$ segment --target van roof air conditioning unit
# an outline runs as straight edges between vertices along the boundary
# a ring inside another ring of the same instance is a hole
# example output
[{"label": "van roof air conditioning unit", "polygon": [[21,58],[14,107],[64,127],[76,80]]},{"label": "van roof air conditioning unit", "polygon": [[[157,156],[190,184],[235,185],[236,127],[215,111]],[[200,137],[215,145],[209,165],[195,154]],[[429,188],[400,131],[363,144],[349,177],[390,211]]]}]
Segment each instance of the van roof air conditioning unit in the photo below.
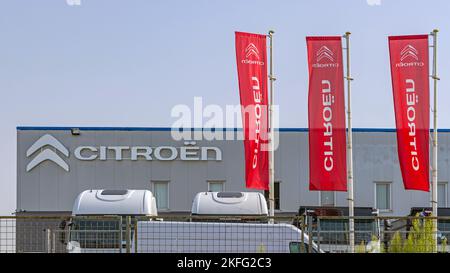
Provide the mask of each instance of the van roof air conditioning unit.
[{"label": "van roof air conditioning unit", "polygon": [[257,192],[200,192],[195,196],[192,207],[191,213],[192,215],[215,216],[268,216],[268,211],[266,199],[261,193]]},{"label": "van roof air conditioning unit", "polygon": [[147,190],[118,190],[96,189],[86,190],[79,194],[74,203],[72,211],[72,216],[93,215],[119,215],[152,216],[157,216],[156,200],[151,191]]}]

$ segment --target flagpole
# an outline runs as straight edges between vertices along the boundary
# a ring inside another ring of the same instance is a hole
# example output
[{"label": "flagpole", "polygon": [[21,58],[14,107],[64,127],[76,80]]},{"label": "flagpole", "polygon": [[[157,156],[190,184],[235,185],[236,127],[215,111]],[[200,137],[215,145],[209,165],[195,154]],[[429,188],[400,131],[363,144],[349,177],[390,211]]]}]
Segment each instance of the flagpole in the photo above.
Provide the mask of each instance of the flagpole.
[{"label": "flagpole", "polygon": [[[433,218],[438,216],[438,160],[438,145],[437,122],[437,81],[440,79],[437,75],[437,37],[438,29],[434,29],[431,34],[433,38],[433,62],[432,77],[434,85],[434,95],[433,118],[434,127],[433,130],[432,153],[432,161],[432,210]],[[435,247],[437,247],[437,219],[435,218],[433,221],[433,235],[435,242]],[[437,252],[437,248],[435,249]]]},{"label": "flagpole", "polygon": [[[269,145],[269,216],[274,217],[274,209],[275,204],[274,195],[274,142],[273,144],[274,136],[273,111],[274,93],[274,82],[276,79],[273,74],[273,37],[274,31],[270,29],[268,33],[269,39],[269,53],[270,65],[269,70],[270,90],[269,113],[269,124],[270,128]],[[273,222],[273,218],[269,221]]]},{"label": "flagpole", "polygon": [[351,87],[350,89],[352,79],[350,75],[350,45],[349,40],[350,32],[346,32],[344,36],[346,43],[346,70],[347,90],[347,115],[348,131],[347,146],[348,168],[347,178],[348,186],[348,195],[349,217],[349,232],[350,252],[353,253],[355,245],[354,235],[354,203],[353,180],[353,163],[352,140],[352,130],[351,107]]}]

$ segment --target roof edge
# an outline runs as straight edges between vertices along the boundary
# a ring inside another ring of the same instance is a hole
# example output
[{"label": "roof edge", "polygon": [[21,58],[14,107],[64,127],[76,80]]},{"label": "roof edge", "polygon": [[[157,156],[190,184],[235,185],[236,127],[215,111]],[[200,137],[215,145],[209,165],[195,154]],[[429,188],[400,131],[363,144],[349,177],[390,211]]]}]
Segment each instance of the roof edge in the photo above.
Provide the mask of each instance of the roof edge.
[{"label": "roof edge", "polygon": [[[54,127],[44,126],[16,126],[17,131],[40,131],[38,130],[47,131],[69,131],[74,128],[84,131],[162,131],[166,132],[175,131],[179,131],[179,129],[168,127],[89,127],[67,126],[60,127],[58,126]],[[353,132],[396,132],[396,128],[352,128]],[[184,130],[191,131],[232,131],[236,132],[238,131],[242,131],[242,128],[184,128]],[[280,132],[308,132],[308,128],[288,128],[277,128],[276,130]],[[438,132],[450,132],[450,129],[438,129]],[[430,129],[431,133],[434,130]]]}]

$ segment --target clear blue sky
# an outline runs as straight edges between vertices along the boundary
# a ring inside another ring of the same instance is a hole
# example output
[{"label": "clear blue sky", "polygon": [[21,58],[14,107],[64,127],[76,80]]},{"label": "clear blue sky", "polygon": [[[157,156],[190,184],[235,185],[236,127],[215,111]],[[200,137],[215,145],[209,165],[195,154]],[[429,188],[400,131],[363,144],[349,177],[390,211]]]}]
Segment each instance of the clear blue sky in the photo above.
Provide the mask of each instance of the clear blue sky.
[{"label": "clear blue sky", "polygon": [[234,30],[265,33],[270,29],[275,29],[275,45],[276,103],[280,105],[280,127],[307,127],[307,71],[305,35],[339,35],[351,30],[353,90],[353,126],[358,127],[394,127],[394,118],[387,43],[387,35],[428,33],[434,28],[439,28],[439,74],[442,79],[439,85],[439,128],[450,128],[449,86],[450,72],[450,1],[381,0],[381,5],[371,6],[364,0],[265,1],[261,0],[178,0],[151,1],[145,0],[81,0],[81,6],[68,6],[64,0],[31,1],[19,0],[1,0],[0,7],[0,112],[2,130],[0,136],[0,215],[8,215],[15,209],[16,181],[16,126],[31,125],[55,126],[170,126],[174,120],[169,114],[175,104],[193,104],[193,96],[203,96],[205,104],[239,104],[234,47]]}]

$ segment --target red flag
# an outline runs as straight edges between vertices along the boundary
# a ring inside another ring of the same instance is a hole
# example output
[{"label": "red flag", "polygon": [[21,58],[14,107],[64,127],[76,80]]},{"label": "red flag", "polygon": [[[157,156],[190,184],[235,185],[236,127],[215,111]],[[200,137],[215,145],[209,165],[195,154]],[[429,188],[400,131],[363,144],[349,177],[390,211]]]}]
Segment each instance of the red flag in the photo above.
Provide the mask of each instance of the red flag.
[{"label": "red flag", "polygon": [[307,37],[309,78],[308,113],[309,121],[309,148],[310,190],[339,191],[347,191],[346,165],[346,147],[345,104],[343,76],[343,68],[341,36],[334,36],[332,37]]},{"label": "red flag", "polygon": [[268,168],[269,164],[268,147],[268,122],[267,69],[267,64],[266,35],[237,32],[235,33],[236,43],[236,52],[239,84],[242,119],[244,135],[245,161],[245,171],[246,188],[269,190],[269,174]]},{"label": "red flag", "polygon": [[429,191],[429,81],[429,62],[428,35],[415,35],[413,36],[389,36],[389,42],[390,60],[394,102],[397,133],[397,137],[398,155],[405,189],[412,189],[416,190]]}]

